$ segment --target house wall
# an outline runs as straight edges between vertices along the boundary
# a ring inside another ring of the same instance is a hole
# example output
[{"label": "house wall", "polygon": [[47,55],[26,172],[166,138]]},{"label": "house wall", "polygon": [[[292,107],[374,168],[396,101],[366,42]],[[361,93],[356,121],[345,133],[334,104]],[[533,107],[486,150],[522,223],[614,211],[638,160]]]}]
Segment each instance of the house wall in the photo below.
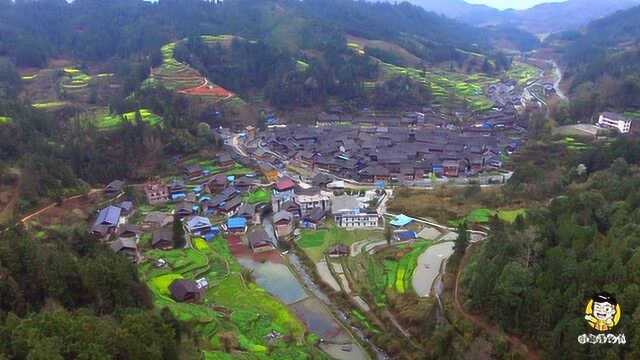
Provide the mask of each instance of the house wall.
[{"label": "house wall", "polygon": [[340,215],[336,215],[334,218],[336,225],[346,228],[360,228],[377,227],[379,222],[378,214],[342,214]]},{"label": "house wall", "polygon": [[601,114],[598,121],[598,124],[603,127],[612,128],[617,130],[621,133],[629,133],[631,128],[632,120],[616,120],[610,119],[605,116]]}]

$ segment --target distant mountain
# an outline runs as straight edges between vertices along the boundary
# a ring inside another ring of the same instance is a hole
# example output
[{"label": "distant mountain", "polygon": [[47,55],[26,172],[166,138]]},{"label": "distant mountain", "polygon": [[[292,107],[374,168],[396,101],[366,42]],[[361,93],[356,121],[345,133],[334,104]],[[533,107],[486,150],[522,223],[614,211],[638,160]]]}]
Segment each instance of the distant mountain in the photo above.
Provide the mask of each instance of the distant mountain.
[{"label": "distant mountain", "polygon": [[570,0],[558,3],[549,3],[541,4],[525,10],[507,10],[501,11],[491,7],[483,5],[470,4],[462,0],[407,0],[412,3],[420,6],[427,10],[458,20],[471,24],[483,26],[490,25],[511,25],[536,34],[546,34],[579,28],[594,20],[604,17],[620,10],[624,10],[640,4],[640,0]]},{"label": "distant mountain", "polygon": [[515,12],[515,18],[514,22],[521,28],[540,34],[551,33],[579,28],[594,20],[607,16],[621,10],[625,10],[640,4],[640,0],[570,0],[562,3],[550,3],[538,5],[529,9]]},{"label": "distant mountain", "polygon": [[547,47],[553,48],[559,53],[562,64],[565,69],[564,75],[569,80],[574,93],[586,93],[585,89],[589,89],[599,95],[584,102],[591,105],[599,103],[600,109],[640,109],[640,20],[640,5],[633,8],[617,12],[605,18],[591,22],[581,32],[570,31],[550,36],[545,42]]}]

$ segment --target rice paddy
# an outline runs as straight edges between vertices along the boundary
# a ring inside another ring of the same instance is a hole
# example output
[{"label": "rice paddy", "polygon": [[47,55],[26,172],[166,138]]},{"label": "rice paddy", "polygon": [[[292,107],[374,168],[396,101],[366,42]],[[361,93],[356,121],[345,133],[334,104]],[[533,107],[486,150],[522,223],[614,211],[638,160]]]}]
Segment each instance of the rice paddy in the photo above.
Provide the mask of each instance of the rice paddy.
[{"label": "rice paddy", "polygon": [[269,203],[271,202],[271,192],[265,189],[261,188],[258,189],[252,192],[246,194],[244,198],[246,202],[250,204]]},{"label": "rice paddy", "polygon": [[63,73],[65,74],[65,78],[61,83],[61,88],[68,90],[82,89],[88,87],[92,78],[92,77],[78,69],[74,68],[64,68]]},{"label": "rice paddy", "polygon": [[174,51],[177,44],[178,43],[174,42],[162,46],[161,51],[163,57],[163,61],[161,66],[153,70],[151,79],[161,83],[165,87],[172,90],[182,90],[199,86],[204,83],[204,79],[199,73],[199,72],[187,65],[178,61],[174,57]]},{"label": "rice paddy", "polygon": [[34,73],[36,74],[28,75],[23,75],[21,76],[21,80],[25,81],[29,81],[34,80],[37,78],[39,73]]},{"label": "rice paddy", "polygon": [[349,231],[339,228],[332,224],[328,228],[315,231],[309,230],[302,231],[298,245],[314,263],[321,260],[327,250],[332,246],[340,244],[349,245],[362,240],[382,239],[382,232],[373,230],[353,230]]},{"label": "rice paddy", "polygon": [[53,102],[48,102],[36,103],[32,104],[33,107],[40,110],[55,110],[63,107],[67,105],[68,105],[68,103],[64,101],[51,101]]},{"label": "rice paddy", "polygon": [[[397,294],[404,294],[413,291],[412,282],[413,277],[419,256],[434,243],[430,240],[421,240],[410,244],[400,245],[393,248],[389,248],[373,255],[363,253],[355,263],[350,263],[349,267],[358,276],[362,277],[362,290],[370,293],[377,307],[386,307],[387,297],[390,291]],[[355,270],[358,269],[363,269],[364,273]]]},{"label": "rice paddy", "polygon": [[296,67],[299,72],[303,72],[307,70],[309,68],[309,64],[301,60],[297,60],[296,63]]},{"label": "rice paddy", "polygon": [[[144,253],[149,260],[140,265],[140,272],[147,283],[153,295],[155,305],[160,308],[167,307],[178,319],[189,323],[195,335],[199,336],[204,359],[216,359],[237,358],[225,351],[222,335],[235,337],[244,359],[280,359],[325,358],[313,345],[314,339],[306,336],[305,327],[286,306],[274,298],[261,288],[243,278],[240,266],[229,250],[226,240],[219,236],[209,243],[199,238],[193,239],[194,249],[185,249],[166,251],[154,250]],[[204,290],[200,301],[193,303],[176,303],[170,296],[169,285],[177,279],[195,279],[202,276],[208,280],[209,286]],[[166,260],[169,265],[162,268],[154,268],[151,263],[160,258]],[[276,333],[282,336],[274,341],[269,341],[268,334]]]},{"label": "rice paddy", "polygon": [[363,46],[354,42],[350,42],[346,45],[356,53],[360,55],[365,55],[365,51]]},{"label": "rice paddy", "polygon": [[[109,115],[99,116],[96,120],[96,125],[98,129],[105,130],[112,129],[116,128],[120,126],[126,121],[132,123],[135,121],[136,116],[136,112],[130,112],[120,115]],[[162,126],[163,118],[153,113],[147,109],[140,109],[139,111],[143,122],[153,127],[158,126]]]},{"label": "rice paddy", "polygon": [[516,80],[518,85],[522,87],[526,86],[532,81],[539,77],[540,70],[537,68],[531,65],[519,62],[514,62],[511,67],[507,72],[507,76],[511,79]]},{"label": "rice paddy", "polygon": [[567,149],[575,151],[582,151],[590,149],[591,147],[590,145],[579,141],[573,137],[566,137],[561,141],[567,148]]},{"label": "rice paddy", "polygon": [[409,67],[401,67],[386,63],[382,63],[383,77],[385,80],[397,76],[406,76],[422,84],[426,87],[430,88],[435,103],[444,104],[451,102],[451,96],[461,101],[474,111],[483,111],[488,110],[493,107],[493,103],[484,95],[483,88],[499,81],[482,74],[477,74],[469,75],[436,69],[422,70]]}]

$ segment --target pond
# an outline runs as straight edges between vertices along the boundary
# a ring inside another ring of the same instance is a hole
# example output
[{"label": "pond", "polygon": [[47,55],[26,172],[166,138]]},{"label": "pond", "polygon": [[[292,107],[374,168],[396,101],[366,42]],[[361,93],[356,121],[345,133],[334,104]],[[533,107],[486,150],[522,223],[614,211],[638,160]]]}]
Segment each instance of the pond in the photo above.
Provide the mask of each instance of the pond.
[{"label": "pond", "polygon": [[248,258],[240,258],[238,260],[242,266],[252,270],[256,284],[263,288],[272,295],[278,298],[284,303],[288,305],[298,302],[308,297],[303,287],[289,269],[286,265],[277,263],[268,262],[260,263]]}]

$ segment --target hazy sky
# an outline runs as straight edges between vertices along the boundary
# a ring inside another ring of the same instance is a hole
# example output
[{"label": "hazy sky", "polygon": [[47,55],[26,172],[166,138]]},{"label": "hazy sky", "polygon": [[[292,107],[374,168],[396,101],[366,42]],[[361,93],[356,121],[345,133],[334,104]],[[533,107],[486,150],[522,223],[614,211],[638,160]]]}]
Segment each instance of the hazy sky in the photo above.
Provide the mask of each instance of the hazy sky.
[{"label": "hazy sky", "polygon": [[505,9],[509,8],[518,9],[525,9],[541,3],[556,2],[562,2],[566,0],[465,0],[466,2],[476,4],[483,4],[491,6],[500,9]]}]

